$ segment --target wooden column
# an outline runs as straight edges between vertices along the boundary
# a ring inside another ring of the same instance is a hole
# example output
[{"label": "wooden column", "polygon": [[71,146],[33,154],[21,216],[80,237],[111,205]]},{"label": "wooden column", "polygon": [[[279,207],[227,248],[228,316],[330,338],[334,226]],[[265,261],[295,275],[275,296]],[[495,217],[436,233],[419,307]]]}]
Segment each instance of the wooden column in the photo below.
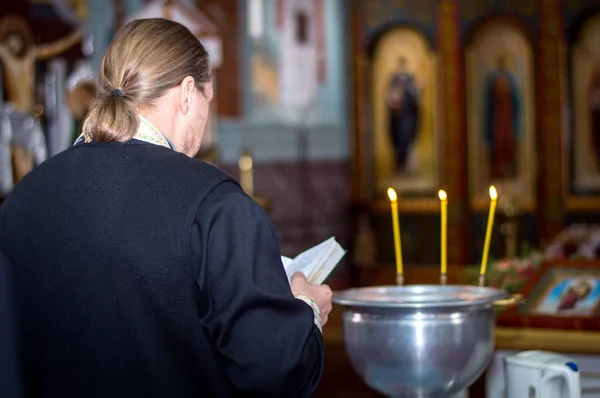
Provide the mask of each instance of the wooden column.
[{"label": "wooden column", "polygon": [[367,68],[366,41],[364,27],[364,13],[362,9],[365,5],[359,0],[354,0],[352,4],[351,21],[352,53],[353,53],[351,69],[352,73],[352,113],[355,132],[351,150],[353,152],[351,170],[351,194],[353,202],[364,202],[370,200],[370,187],[367,187],[367,175],[371,170],[365,168],[366,164],[365,157],[370,149],[367,137],[369,120],[368,113],[370,108],[366,86]]},{"label": "wooden column", "polygon": [[561,63],[560,50],[562,26],[561,0],[539,0],[539,35],[537,75],[538,79],[537,112],[538,128],[537,141],[539,150],[538,169],[538,197],[539,209],[538,236],[548,239],[556,235],[564,226],[564,210],[562,164],[563,160],[562,142],[563,122],[563,111],[561,101],[560,73]]},{"label": "wooden column", "polygon": [[234,0],[194,0],[196,7],[207,14],[219,28],[219,34],[222,41],[222,51],[223,63],[218,70],[220,79],[216,88],[216,95],[219,99],[219,105],[217,111],[219,117],[236,118],[243,116],[242,108],[244,87],[239,78],[243,65],[243,59],[240,54],[240,41],[243,36],[242,23],[244,3]]},{"label": "wooden column", "polygon": [[441,0],[439,8],[438,33],[442,94],[443,121],[442,126],[442,183],[449,195],[448,220],[448,264],[466,264],[468,260],[467,244],[468,240],[468,205],[469,201],[467,185],[467,163],[465,117],[465,107],[463,83],[463,72],[462,47],[460,41],[460,30],[457,0]]},{"label": "wooden column", "polygon": [[114,3],[114,13],[115,17],[114,28],[115,33],[122,27],[125,19],[126,15],[124,0],[114,0],[113,5]]}]

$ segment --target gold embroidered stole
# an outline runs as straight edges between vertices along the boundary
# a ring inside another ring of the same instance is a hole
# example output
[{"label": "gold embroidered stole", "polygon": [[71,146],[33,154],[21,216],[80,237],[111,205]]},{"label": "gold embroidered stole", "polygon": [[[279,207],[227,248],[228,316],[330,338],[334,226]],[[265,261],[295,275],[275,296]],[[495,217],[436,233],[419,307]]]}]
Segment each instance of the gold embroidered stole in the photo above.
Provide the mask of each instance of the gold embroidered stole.
[{"label": "gold embroidered stole", "polygon": [[144,116],[139,115],[139,127],[137,133],[133,136],[133,140],[134,139],[169,148],[172,148],[165,136],[149,121],[143,117]]},{"label": "gold embroidered stole", "polygon": [[[132,138],[141,141],[165,147],[170,149],[174,149],[166,138],[152,123],[142,116],[138,114],[139,120],[139,125],[138,130]],[[82,133],[76,141],[77,143],[82,139],[86,139]]]}]

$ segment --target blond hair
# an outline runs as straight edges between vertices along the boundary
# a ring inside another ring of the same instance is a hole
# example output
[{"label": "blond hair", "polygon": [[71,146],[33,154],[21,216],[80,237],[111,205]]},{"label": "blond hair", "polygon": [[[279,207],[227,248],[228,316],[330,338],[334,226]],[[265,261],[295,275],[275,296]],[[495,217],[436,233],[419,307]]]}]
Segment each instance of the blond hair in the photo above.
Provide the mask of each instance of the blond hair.
[{"label": "blond hair", "polygon": [[177,86],[188,76],[193,77],[197,88],[204,94],[203,83],[208,83],[211,79],[208,53],[197,38],[183,25],[167,19],[155,18],[134,20],[119,30],[103,57],[96,94],[83,125],[83,131],[86,141],[110,142],[115,141],[123,142],[131,139],[137,131],[139,124],[139,112],[153,109],[155,100],[161,97],[170,89]]}]

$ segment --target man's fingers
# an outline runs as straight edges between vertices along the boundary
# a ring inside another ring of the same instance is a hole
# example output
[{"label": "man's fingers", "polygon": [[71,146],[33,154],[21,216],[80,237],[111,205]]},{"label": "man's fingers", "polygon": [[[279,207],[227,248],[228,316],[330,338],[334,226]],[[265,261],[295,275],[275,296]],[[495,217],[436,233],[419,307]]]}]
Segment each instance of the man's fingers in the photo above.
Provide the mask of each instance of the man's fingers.
[{"label": "man's fingers", "polygon": [[291,279],[302,278],[300,279],[306,280],[306,276],[301,272],[296,272],[293,274]]}]

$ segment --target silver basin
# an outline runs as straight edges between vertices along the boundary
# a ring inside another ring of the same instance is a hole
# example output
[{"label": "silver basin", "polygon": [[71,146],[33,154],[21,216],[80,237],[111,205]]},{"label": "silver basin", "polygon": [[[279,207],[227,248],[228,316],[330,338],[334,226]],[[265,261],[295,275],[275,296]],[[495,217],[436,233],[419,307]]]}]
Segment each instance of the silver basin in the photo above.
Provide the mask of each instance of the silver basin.
[{"label": "silver basin", "polygon": [[495,317],[493,303],[508,297],[506,292],[491,288],[468,286],[408,285],[359,288],[334,293],[333,303],[344,306],[343,325],[345,348],[355,370],[370,387],[390,397],[447,397],[466,389],[480,376],[487,366],[493,354]]}]

